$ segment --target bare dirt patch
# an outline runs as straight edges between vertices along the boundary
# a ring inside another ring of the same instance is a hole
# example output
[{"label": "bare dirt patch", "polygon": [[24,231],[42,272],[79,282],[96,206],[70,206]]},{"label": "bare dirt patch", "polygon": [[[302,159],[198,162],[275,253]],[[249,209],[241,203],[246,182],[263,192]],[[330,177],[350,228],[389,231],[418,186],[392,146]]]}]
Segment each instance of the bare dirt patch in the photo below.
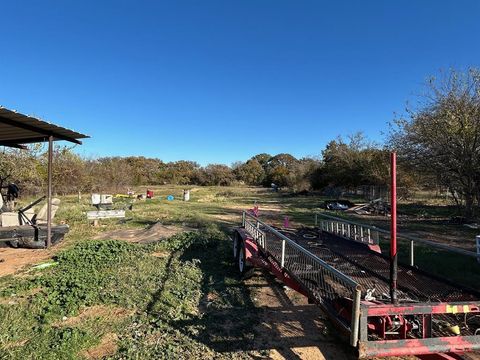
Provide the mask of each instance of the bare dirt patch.
[{"label": "bare dirt patch", "polygon": [[0,248],[0,276],[10,275],[15,273],[27,265],[34,264],[48,259],[52,257],[54,250],[36,249],[32,249],[10,248],[4,247],[6,248]]},{"label": "bare dirt patch", "polygon": [[189,231],[194,230],[172,225],[163,225],[160,221],[147,228],[135,229],[127,229],[115,230],[102,233],[94,237],[94,239],[105,240],[109,239],[122,240],[135,243],[149,243],[168,238],[184,231]]},{"label": "bare dirt patch", "polygon": [[115,354],[118,348],[117,342],[119,337],[114,333],[109,333],[102,337],[100,342],[97,346],[93,347],[82,352],[81,355],[88,359],[101,359],[111,355]]},{"label": "bare dirt patch", "polygon": [[14,348],[23,346],[24,345],[28,342],[28,339],[22,339],[24,340],[20,340],[13,342],[7,343],[4,347],[5,350]]},{"label": "bare dirt patch", "polygon": [[165,258],[169,256],[171,254],[167,251],[159,251],[157,252],[150,253],[152,254],[150,255],[158,258]]},{"label": "bare dirt patch", "polygon": [[106,322],[118,321],[133,314],[133,310],[123,308],[119,307],[114,307],[102,305],[94,305],[96,306],[87,307],[82,310],[77,316],[68,318],[54,325],[59,326],[77,326],[82,323],[88,320],[99,318]]},{"label": "bare dirt patch", "polygon": [[276,360],[291,359],[356,359],[353,351],[336,337],[325,317],[317,306],[309,304],[306,298],[292,290],[285,288],[269,274],[262,276],[255,276],[247,281],[247,285],[253,288],[254,304],[261,309],[260,326],[257,333],[255,348],[259,349],[270,350],[269,358]]},{"label": "bare dirt patch", "polygon": [[222,214],[218,214],[212,215],[213,218],[222,222],[236,224],[240,223],[242,214],[241,212],[238,212],[238,214],[228,214],[230,213]]},{"label": "bare dirt patch", "polygon": [[16,305],[29,300],[38,293],[42,291],[42,287],[38,287],[27,291],[23,293],[19,296],[18,294],[12,294],[12,296],[8,297],[0,298],[0,304],[5,305]]}]

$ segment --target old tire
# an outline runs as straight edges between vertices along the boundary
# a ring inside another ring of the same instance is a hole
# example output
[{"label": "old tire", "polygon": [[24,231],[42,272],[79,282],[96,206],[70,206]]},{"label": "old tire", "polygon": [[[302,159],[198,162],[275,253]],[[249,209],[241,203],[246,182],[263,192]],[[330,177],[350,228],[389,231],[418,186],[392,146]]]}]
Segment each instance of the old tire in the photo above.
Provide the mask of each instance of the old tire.
[{"label": "old tire", "polygon": [[238,255],[237,262],[238,269],[241,275],[246,276],[247,272],[249,275],[250,271],[254,268],[251,266],[247,265],[245,243],[242,241],[240,244]]},{"label": "old tire", "polygon": [[238,232],[235,232],[233,237],[232,246],[234,259],[237,260],[238,258],[240,246],[240,242],[241,242]]},{"label": "old tire", "polygon": [[10,240],[12,241],[8,241],[7,243],[10,247],[14,248],[18,248],[19,247],[19,243],[18,240]]}]

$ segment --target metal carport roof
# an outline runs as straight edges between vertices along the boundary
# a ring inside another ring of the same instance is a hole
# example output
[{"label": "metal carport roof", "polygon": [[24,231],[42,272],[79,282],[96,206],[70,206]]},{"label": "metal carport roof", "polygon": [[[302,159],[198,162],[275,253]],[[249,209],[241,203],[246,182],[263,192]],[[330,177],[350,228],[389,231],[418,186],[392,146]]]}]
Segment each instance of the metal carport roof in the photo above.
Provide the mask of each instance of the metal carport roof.
[{"label": "metal carport roof", "polygon": [[51,217],[52,201],[52,173],[53,151],[53,142],[56,140],[66,140],[78,144],[82,144],[79,139],[88,138],[89,136],[46,122],[37,118],[22,114],[5,108],[0,106],[0,146],[24,148],[23,144],[43,142],[48,142],[48,165],[47,204],[47,232],[46,247],[48,248],[51,243],[52,221]]},{"label": "metal carport roof", "polygon": [[82,142],[78,139],[88,138],[89,136],[44,121],[37,118],[19,113],[0,106],[0,146],[19,147],[24,144],[49,141],[49,137],[52,136],[54,140],[64,140],[79,144]]}]

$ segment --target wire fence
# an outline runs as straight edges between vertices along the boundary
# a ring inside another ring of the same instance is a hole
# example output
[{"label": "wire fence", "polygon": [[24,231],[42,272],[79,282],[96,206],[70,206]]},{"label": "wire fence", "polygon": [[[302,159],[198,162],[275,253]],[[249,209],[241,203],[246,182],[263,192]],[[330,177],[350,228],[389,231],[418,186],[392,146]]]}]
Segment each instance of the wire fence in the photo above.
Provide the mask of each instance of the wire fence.
[{"label": "wire fence", "polygon": [[[441,243],[423,239],[418,237],[397,233],[399,263],[420,269],[465,286],[475,289],[480,289],[480,249],[475,252]],[[349,220],[322,213],[315,213],[314,220],[315,226],[327,233],[359,242],[371,244],[367,234],[373,239],[373,244],[378,244],[383,253],[388,253],[390,245],[390,231],[374,226],[362,224]],[[349,227],[351,232],[346,231]]]}]

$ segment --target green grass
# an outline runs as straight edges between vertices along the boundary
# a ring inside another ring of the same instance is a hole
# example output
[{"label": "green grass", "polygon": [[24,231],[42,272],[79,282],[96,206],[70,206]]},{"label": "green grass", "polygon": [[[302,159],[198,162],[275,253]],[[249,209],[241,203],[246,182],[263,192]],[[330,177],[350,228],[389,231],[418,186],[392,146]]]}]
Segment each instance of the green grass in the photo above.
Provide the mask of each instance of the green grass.
[{"label": "green grass", "polygon": [[[157,244],[140,246],[113,240],[80,242],[56,255],[57,266],[23,277],[2,279],[0,295],[1,299],[12,299],[13,303],[1,303],[0,308],[0,346],[3,350],[2,358],[23,359],[75,359],[81,356],[82,351],[97,344],[102,335],[112,332],[116,332],[121,340],[116,358],[213,358],[232,358],[232,354],[222,356],[222,343],[209,346],[212,325],[222,325],[215,318],[215,312],[200,313],[199,308],[207,294],[215,294],[216,302],[210,310],[218,308],[247,308],[251,305],[248,292],[236,274],[230,261],[226,259],[230,248],[223,232],[213,229],[205,229],[199,232],[183,233]],[[63,319],[77,315],[82,309],[101,304],[133,310],[131,315],[113,322],[87,321],[77,326],[62,326]],[[240,342],[243,337],[251,338],[254,318],[250,316],[237,323],[234,334]],[[166,254],[163,258],[151,255],[159,252]]]},{"label": "green grass", "polygon": [[[98,344],[103,335],[116,332],[118,338],[118,350],[114,358],[250,358],[249,352],[239,353],[227,352],[232,342],[252,341],[253,336],[254,310],[249,293],[233,267],[229,241],[225,231],[242,217],[240,210],[228,208],[240,204],[251,205],[252,200],[244,196],[246,190],[223,188],[200,188],[192,193],[192,202],[168,201],[164,197],[172,192],[178,198],[182,189],[177,187],[155,189],[156,197],[152,200],[135,202],[133,211],[127,213],[128,220],[124,222],[114,220],[101,222],[101,227],[95,228],[87,223],[84,212],[91,209],[85,197],[79,202],[77,197],[62,197],[62,205],[55,220],[67,222],[72,229],[55,256],[57,266],[41,270],[24,272],[18,275],[0,278],[0,359],[82,359],[85,350]],[[94,235],[106,230],[148,226],[158,221],[166,224],[183,225],[200,230],[181,234],[156,244],[140,245],[112,240],[91,240]],[[85,310],[99,305],[131,310],[128,316],[117,319],[85,319],[75,325],[63,325],[63,318],[75,318]],[[219,319],[220,310],[230,312],[236,318],[250,307],[251,312],[226,330]],[[254,198],[264,190],[253,189],[246,192]],[[235,218],[225,221],[215,216],[229,214]],[[159,257],[151,255],[156,253],[167,254]]]},{"label": "green grass", "polygon": [[[116,334],[118,349],[108,356],[114,359],[212,359],[252,358],[266,356],[268,352],[254,352],[244,350],[253,348],[257,318],[250,290],[237,274],[233,264],[228,236],[232,227],[241,223],[241,209],[251,208],[256,201],[263,208],[277,209],[274,220],[281,223],[285,214],[295,223],[313,224],[313,212],[321,208],[325,199],[319,196],[291,196],[273,193],[265,189],[241,187],[196,187],[191,190],[191,202],[180,202],[183,187],[177,186],[152,187],[156,195],[153,200],[135,202],[125,221],[101,221],[101,227],[92,227],[86,220],[85,211],[91,210],[88,197],[84,196],[80,201],[76,196],[64,196],[55,221],[64,221],[70,225],[71,229],[64,242],[55,248],[56,266],[40,270],[27,269],[15,275],[0,278],[0,359],[76,359],[85,357],[85,350],[97,346],[107,334]],[[417,262],[427,269],[478,288],[480,281],[480,266],[463,258],[419,247],[416,254]],[[111,240],[91,240],[96,234],[113,229],[143,228],[156,222],[197,229],[153,244],[143,245]],[[401,225],[406,229],[427,230],[441,236],[443,232],[464,234],[465,229],[459,225],[415,221],[413,217]],[[109,316],[107,311],[94,316],[82,317],[87,309],[118,309],[120,316]],[[407,261],[408,248],[402,245],[400,255],[401,261]],[[173,202],[165,199],[170,193],[177,197]],[[375,224],[385,226],[387,221],[375,219]],[[435,221],[436,213],[430,212],[428,221]]]}]

